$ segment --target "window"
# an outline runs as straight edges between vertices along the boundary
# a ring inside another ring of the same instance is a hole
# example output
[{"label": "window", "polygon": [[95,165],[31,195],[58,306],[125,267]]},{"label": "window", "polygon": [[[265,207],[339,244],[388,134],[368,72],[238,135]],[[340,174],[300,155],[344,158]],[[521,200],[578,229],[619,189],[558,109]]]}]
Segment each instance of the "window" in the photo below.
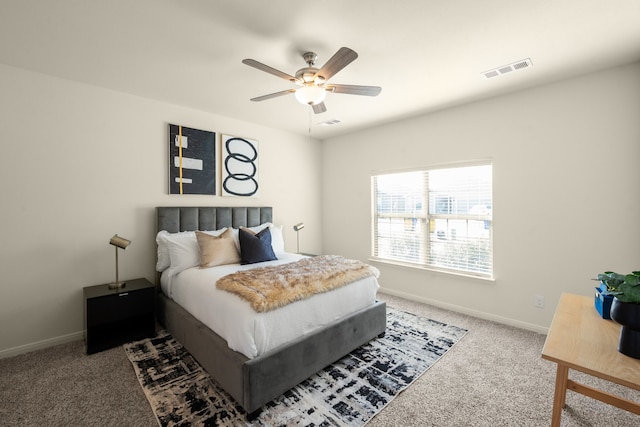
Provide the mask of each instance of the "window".
[{"label": "window", "polygon": [[488,277],[493,277],[492,242],[492,165],[488,163],[377,175],[372,177],[373,210],[372,233],[373,257],[382,260],[404,263],[437,270]]}]

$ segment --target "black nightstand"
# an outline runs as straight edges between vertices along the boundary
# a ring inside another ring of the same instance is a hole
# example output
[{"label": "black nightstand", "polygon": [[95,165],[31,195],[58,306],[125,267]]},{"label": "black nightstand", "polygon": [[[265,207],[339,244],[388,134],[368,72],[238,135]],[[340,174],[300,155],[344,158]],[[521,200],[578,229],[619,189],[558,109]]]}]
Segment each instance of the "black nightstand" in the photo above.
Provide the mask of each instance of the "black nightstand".
[{"label": "black nightstand", "polygon": [[108,284],[87,287],[83,288],[84,298],[84,320],[86,353],[90,354],[104,350],[124,343],[154,336],[155,332],[155,300],[156,290],[154,285],[145,278],[127,280],[124,287],[116,289],[109,289]]}]

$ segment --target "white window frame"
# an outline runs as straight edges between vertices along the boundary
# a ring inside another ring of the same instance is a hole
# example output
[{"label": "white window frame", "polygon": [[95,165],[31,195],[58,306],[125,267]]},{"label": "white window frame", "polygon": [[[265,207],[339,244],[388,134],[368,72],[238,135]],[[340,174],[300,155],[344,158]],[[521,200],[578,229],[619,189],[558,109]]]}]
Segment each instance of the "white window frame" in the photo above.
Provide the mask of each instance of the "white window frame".
[{"label": "white window frame", "polygon": [[[437,199],[434,184],[429,182],[429,175],[435,182],[435,171],[447,173],[448,170],[485,166],[482,170],[492,175],[492,161],[477,162],[433,167],[414,170],[374,173],[371,178],[372,200],[372,241],[371,252],[372,260],[461,275],[493,279],[493,186],[491,175],[489,181],[478,182],[477,190],[482,196],[483,203],[469,208],[471,201],[466,200],[458,208],[456,197],[460,198],[464,192],[454,192]],[[402,174],[411,174],[420,190],[406,190],[410,193],[404,193],[402,189],[378,200],[377,184],[379,179],[384,180],[380,185],[391,182]],[[468,182],[474,191],[475,181]],[[399,230],[400,224],[404,224],[404,230]],[[446,223],[444,234],[440,229]],[[461,230],[460,237],[456,235],[457,230]],[[436,208],[436,199],[439,203],[440,208]],[[488,203],[485,209],[480,209]]]}]

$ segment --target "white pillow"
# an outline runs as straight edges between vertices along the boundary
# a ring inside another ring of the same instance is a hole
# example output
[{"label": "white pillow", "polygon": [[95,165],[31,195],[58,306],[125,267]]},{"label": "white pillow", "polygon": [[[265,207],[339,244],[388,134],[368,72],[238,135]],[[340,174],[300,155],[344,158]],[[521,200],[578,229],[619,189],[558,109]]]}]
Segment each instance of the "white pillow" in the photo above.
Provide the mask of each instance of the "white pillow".
[{"label": "white pillow", "polygon": [[[283,235],[282,231],[283,225],[277,226],[269,222],[257,226],[251,227],[243,227],[257,234],[264,229],[268,227],[270,228],[271,237],[272,241],[272,249],[276,254],[285,252]],[[234,242],[239,252],[241,251],[239,239],[239,230],[234,228],[233,233]]]},{"label": "white pillow", "polygon": [[185,269],[199,265],[200,260],[199,253],[199,249],[195,235],[195,231],[189,235],[181,236],[173,236],[167,239],[167,243],[170,256],[170,266],[168,270],[170,271],[172,276],[177,274]]},{"label": "white pillow", "polygon": [[174,239],[178,238],[187,237],[191,235],[195,237],[195,232],[188,232],[170,233],[165,230],[161,230],[163,231],[158,232],[156,237],[157,249],[157,258],[156,271],[161,272],[170,267],[171,262],[170,258],[168,242],[169,239]]},{"label": "white pillow", "polygon": [[157,249],[157,256],[156,271],[161,272],[168,268],[170,264],[169,254],[167,245],[164,241],[164,236],[169,233],[165,230],[161,230],[163,231],[158,232],[156,237]]},{"label": "white pillow", "polygon": [[270,226],[270,230],[272,241],[272,246],[274,253],[278,254],[279,253],[284,253],[285,251],[283,235],[283,225],[278,226],[271,224]]}]

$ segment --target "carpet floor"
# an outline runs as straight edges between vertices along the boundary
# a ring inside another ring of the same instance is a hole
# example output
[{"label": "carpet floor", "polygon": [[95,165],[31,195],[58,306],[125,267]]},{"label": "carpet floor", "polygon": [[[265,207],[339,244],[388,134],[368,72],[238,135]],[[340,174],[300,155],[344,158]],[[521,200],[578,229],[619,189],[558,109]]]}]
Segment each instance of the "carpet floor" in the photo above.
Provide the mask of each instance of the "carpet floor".
[{"label": "carpet floor", "polygon": [[[501,324],[379,292],[378,298],[401,310],[464,328],[471,331],[437,363],[370,420],[366,427],[411,426],[440,427],[537,427],[550,425],[556,369],[554,364],[541,358],[545,335]],[[10,427],[53,426],[126,426],[157,427],[158,423],[137,379],[133,368],[122,347],[116,347],[87,357],[82,340],[67,343],[0,360],[0,425]],[[640,423],[640,416],[572,392],[567,392],[567,408],[562,412],[561,427],[637,427]],[[640,392],[572,371],[569,378],[640,403]]]},{"label": "carpet floor", "polygon": [[145,393],[161,426],[207,425],[228,426],[362,426],[425,372],[468,332],[463,329],[387,307],[387,330],[384,337],[375,339],[319,372],[265,406],[257,419],[249,423],[244,412],[209,376],[180,344],[164,330],[153,338],[125,345],[125,351],[132,363]]}]

